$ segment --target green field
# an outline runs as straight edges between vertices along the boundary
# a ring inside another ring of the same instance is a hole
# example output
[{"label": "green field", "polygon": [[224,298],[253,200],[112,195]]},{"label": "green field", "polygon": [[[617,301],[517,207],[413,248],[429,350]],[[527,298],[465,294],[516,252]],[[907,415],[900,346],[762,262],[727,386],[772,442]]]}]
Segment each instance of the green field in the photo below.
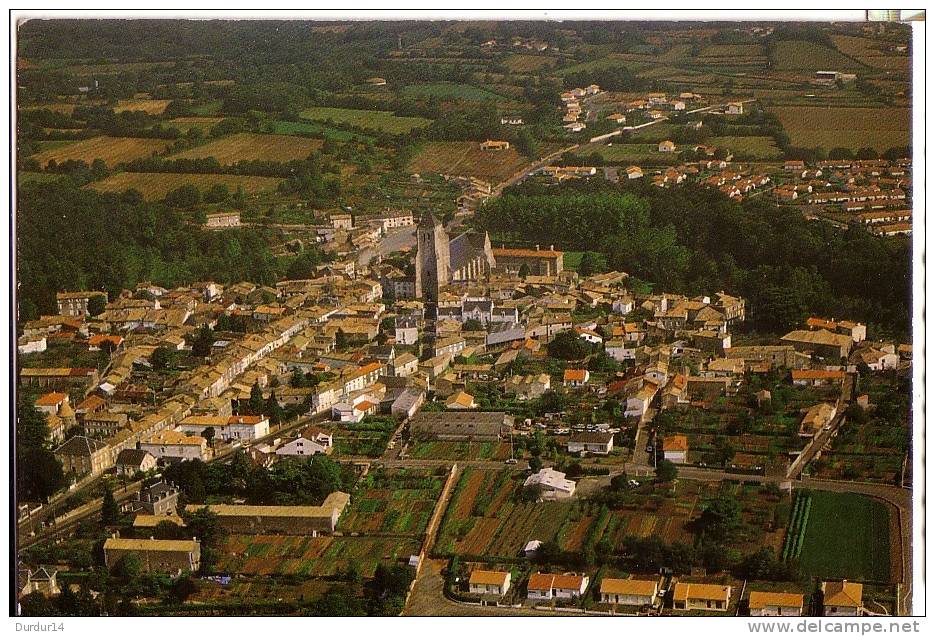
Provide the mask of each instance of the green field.
[{"label": "green field", "polygon": [[482,88],[471,85],[443,82],[423,84],[405,86],[402,91],[404,96],[414,98],[426,98],[433,97],[444,100],[486,101],[505,100],[504,96],[498,94]]},{"label": "green field", "polygon": [[730,136],[728,137],[713,137],[708,139],[705,143],[718,147],[722,147],[730,149],[736,155],[746,155],[751,156],[756,159],[774,159],[781,158],[782,154],[781,150],[776,146],[774,141],[771,137],[765,136]]},{"label": "green field", "polygon": [[813,42],[796,40],[792,41],[783,40],[776,43],[770,53],[771,67],[778,70],[812,71],[827,70],[848,71],[863,68],[858,62],[834,49]]},{"label": "green field", "polygon": [[904,146],[910,144],[911,126],[911,109],[898,107],[858,108],[805,106],[774,106],[767,110],[777,115],[794,146],[809,147],[819,146],[824,148],[845,147],[855,150],[864,147],[872,147],[881,152],[893,146]]},{"label": "green field", "polygon": [[596,147],[593,151],[578,155],[585,164],[590,156],[596,152],[606,163],[626,165],[635,164],[644,164],[667,165],[677,162],[676,153],[664,153],[658,152],[657,144],[612,144],[614,145]]},{"label": "green field", "polygon": [[804,573],[821,578],[845,578],[859,581],[890,582],[890,567],[889,513],[885,504],[871,498],[852,493],[836,493],[820,491],[812,491],[812,502],[799,563]]},{"label": "green field", "polygon": [[314,107],[305,110],[300,113],[302,118],[314,121],[333,122],[337,125],[347,125],[394,134],[405,134],[416,128],[427,126],[432,121],[419,117],[399,117],[388,111],[375,111],[325,107]]},{"label": "green field", "polygon": [[358,141],[365,142],[375,140],[371,136],[359,133],[355,133],[324,125],[317,122],[308,121],[296,122],[290,121],[279,120],[271,122],[270,132],[274,134],[288,135],[301,134],[311,134],[325,138],[329,138],[338,141]]}]

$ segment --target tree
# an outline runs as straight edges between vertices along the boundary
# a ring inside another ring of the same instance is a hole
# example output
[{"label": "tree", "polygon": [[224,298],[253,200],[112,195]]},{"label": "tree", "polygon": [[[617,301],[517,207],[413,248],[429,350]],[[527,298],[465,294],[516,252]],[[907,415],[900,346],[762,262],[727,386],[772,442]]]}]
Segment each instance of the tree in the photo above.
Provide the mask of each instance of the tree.
[{"label": "tree", "polygon": [[737,500],[726,496],[720,495],[706,505],[697,521],[697,525],[703,538],[719,543],[729,542],[734,533],[742,524],[740,504]]},{"label": "tree", "polygon": [[171,362],[173,356],[172,352],[168,347],[160,346],[154,350],[150,358],[150,362],[154,370],[164,370],[168,368]]},{"label": "tree", "polygon": [[100,315],[106,308],[106,298],[102,295],[95,294],[88,299],[88,314],[93,317]]},{"label": "tree", "polygon": [[17,494],[20,501],[45,501],[53,494],[63,488],[67,483],[61,463],[48,446],[49,431],[46,416],[35,408],[33,397],[23,392],[19,392],[16,413],[16,482]]},{"label": "tree", "polygon": [[462,327],[462,331],[480,331],[484,330],[484,326],[479,320],[475,319],[470,319],[465,321]]},{"label": "tree", "polygon": [[518,151],[527,157],[534,158],[537,153],[538,145],[535,139],[528,130],[524,129],[518,133],[516,140],[516,147]]},{"label": "tree", "polygon": [[272,425],[278,425],[282,423],[285,413],[282,407],[279,403],[276,397],[275,391],[271,391],[270,395],[266,401],[264,409],[264,414],[268,416]]},{"label": "tree", "polygon": [[143,564],[139,556],[135,553],[130,552],[124,555],[117,563],[114,569],[114,575],[127,579],[134,579],[140,576],[143,570]]},{"label": "tree", "polygon": [[518,272],[519,277],[523,279],[527,278],[531,272],[530,268],[528,264],[524,262],[521,265]]},{"label": "tree", "polygon": [[208,357],[211,353],[212,347],[215,341],[213,330],[206,324],[202,324],[196,333],[192,345],[192,355],[199,357]]},{"label": "tree", "polygon": [[204,429],[201,436],[206,440],[209,446],[213,447],[213,442],[216,436],[216,430],[212,425]]},{"label": "tree", "polygon": [[165,198],[165,202],[169,207],[185,209],[192,208],[200,203],[201,199],[201,194],[199,189],[195,186],[190,184],[186,184],[166,194]]},{"label": "tree", "polygon": [[675,464],[668,460],[663,460],[657,464],[655,472],[657,480],[664,483],[668,483],[673,481],[677,478],[678,470]]},{"label": "tree", "polygon": [[601,273],[607,271],[607,262],[605,257],[601,253],[590,251],[586,251],[582,256],[578,269],[578,273],[582,276],[586,277],[597,273]]},{"label": "tree", "polygon": [[116,524],[119,520],[120,512],[119,508],[112,491],[109,486],[105,485],[102,501],[101,518],[101,523],[104,527]]},{"label": "tree", "polygon": [[250,397],[248,403],[248,408],[251,414],[256,415],[261,415],[263,412],[265,404],[262,391],[257,381],[251,388]]},{"label": "tree", "polygon": [[557,334],[548,344],[547,349],[550,356],[566,360],[579,360],[585,357],[591,350],[591,345],[582,339],[572,330],[566,330]]},{"label": "tree", "polygon": [[218,515],[207,508],[200,508],[193,512],[183,511],[182,515],[189,532],[201,542],[201,574],[211,573],[217,560],[217,552],[222,541],[226,535],[226,531],[221,524]]}]

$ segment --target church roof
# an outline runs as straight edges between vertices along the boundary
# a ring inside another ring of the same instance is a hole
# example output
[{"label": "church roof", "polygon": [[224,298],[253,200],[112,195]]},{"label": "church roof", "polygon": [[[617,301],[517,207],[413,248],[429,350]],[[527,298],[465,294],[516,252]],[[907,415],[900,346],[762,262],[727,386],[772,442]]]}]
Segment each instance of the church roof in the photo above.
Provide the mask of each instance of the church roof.
[{"label": "church roof", "polygon": [[486,240],[486,236],[484,233],[472,232],[465,232],[450,241],[449,246],[450,271],[455,272],[463,267],[479,254],[483,254]]}]

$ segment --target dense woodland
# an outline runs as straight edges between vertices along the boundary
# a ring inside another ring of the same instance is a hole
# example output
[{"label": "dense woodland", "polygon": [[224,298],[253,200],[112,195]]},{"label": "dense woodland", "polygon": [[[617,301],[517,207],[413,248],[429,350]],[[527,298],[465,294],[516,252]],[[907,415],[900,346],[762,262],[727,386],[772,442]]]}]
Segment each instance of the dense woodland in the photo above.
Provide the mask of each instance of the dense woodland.
[{"label": "dense woodland", "polygon": [[474,223],[491,232],[493,242],[503,240],[555,245],[567,250],[600,252],[600,263],[654,284],[659,291],[699,294],[723,290],[746,297],[752,325],[766,332],[784,331],[797,325],[809,314],[843,317],[867,322],[878,336],[889,334],[903,339],[908,336],[911,311],[911,266],[910,243],[907,239],[881,240],[855,226],[843,232],[825,223],[806,221],[799,212],[756,198],[738,204],[717,192],[690,185],[672,189],[584,182],[557,187],[531,183],[513,187],[479,211]]}]

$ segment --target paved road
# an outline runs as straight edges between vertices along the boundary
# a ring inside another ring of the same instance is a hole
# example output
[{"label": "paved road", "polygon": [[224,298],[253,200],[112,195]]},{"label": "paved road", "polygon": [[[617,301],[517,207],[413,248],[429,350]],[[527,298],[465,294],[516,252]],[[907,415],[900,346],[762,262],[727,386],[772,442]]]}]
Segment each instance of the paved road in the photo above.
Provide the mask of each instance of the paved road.
[{"label": "paved road", "polygon": [[833,438],[844,421],[844,412],[853,398],[855,379],[854,374],[847,374],[842,382],[841,391],[836,404],[836,415],[828,425],[817,432],[802,451],[799,456],[790,466],[786,476],[789,479],[794,479],[799,477],[807,466]]}]

